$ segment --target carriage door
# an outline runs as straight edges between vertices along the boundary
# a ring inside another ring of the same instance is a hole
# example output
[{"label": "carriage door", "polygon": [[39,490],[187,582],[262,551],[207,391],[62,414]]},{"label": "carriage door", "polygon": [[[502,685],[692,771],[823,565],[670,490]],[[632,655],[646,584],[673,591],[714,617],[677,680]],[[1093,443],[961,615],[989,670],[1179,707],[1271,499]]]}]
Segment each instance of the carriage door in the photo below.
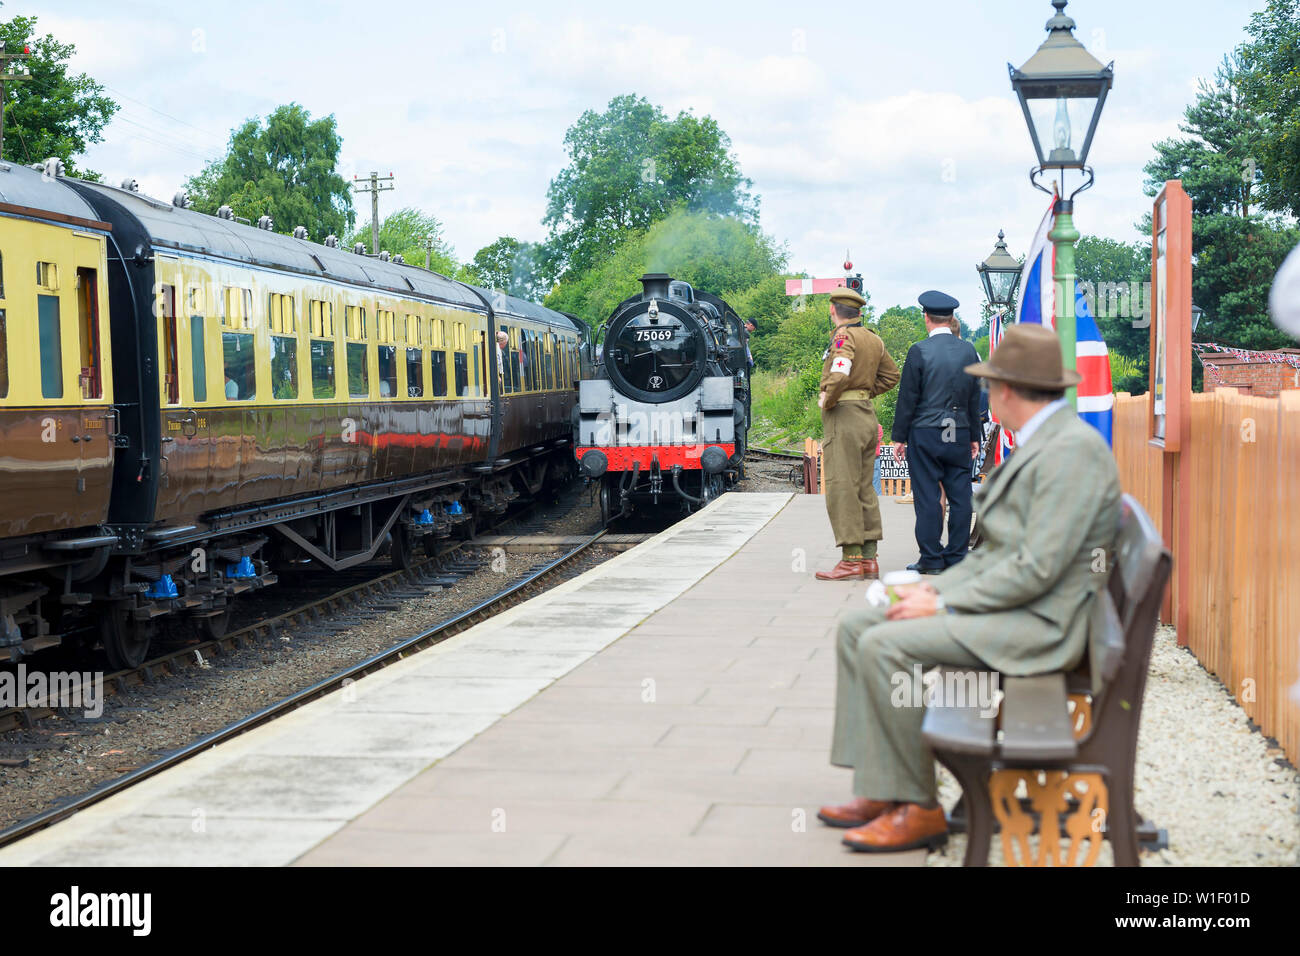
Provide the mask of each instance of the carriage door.
[{"label": "carriage door", "polygon": [[[107,395],[103,355],[103,339],[106,333],[100,309],[101,293],[99,269],[78,267],[76,271],[78,386],[81,403],[81,437],[77,492],[78,507],[83,513],[82,524],[100,521],[106,515],[111,488],[114,453],[113,441],[119,423]],[[91,239],[78,243],[78,261],[98,263],[101,247],[98,241]]]},{"label": "carriage door", "polygon": [[[204,493],[209,451],[206,413],[193,405],[207,401],[206,344],[202,317],[174,284],[159,284],[155,304],[158,326],[163,468],[159,491],[158,516],[163,517],[196,515],[204,511]],[[199,290],[190,291],[198,307]]]}]

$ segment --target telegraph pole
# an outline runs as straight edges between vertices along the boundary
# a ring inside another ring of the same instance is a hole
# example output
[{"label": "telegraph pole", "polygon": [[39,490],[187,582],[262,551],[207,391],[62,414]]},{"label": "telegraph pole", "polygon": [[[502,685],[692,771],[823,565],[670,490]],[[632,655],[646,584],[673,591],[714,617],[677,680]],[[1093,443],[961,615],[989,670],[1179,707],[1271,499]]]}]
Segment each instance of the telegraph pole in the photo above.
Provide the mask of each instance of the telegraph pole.
[{"label": "telegraph pole", "polygon": [[431,267],[431,250],[435,241],[435,237],[432,233],[425,236],[424,244],[426,256],[425,267],[426,271],[430,271]]},{"label": "telegraph pole", "polygon": [[368,181],[360,181],[354,176],[353,189],[359,193],[370,193],[372,210],[372,255],[379,255],[379,192],[394,189],[392,172],[386,177],[381,177],[373,170],[369,175]]},{"label": "telegraph pole", "polygon": [[30,70],[26,63],[30,56],[30,47],[25,45],[23,54],[6,54],[0,48],[0,162],[3,158],[4,108],[7,91],[5,83],[24,81],[30,79]]}]

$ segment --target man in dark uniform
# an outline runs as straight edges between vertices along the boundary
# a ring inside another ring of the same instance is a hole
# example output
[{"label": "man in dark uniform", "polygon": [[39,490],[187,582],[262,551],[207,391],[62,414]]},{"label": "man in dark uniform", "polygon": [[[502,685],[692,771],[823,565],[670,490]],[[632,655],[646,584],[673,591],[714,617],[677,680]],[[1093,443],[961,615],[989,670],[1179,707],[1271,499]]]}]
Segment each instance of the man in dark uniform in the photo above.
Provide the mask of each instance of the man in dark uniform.
[{"label": "man in dark uniform", "polygon": [[855,290],[840,287],[830,294],[831,343],[825,354],[818,401],[823,423],[823,468],[828,516],[843,558],[832,570],[815,574],[818,580],[859,580],[878,577],[877,546],[883,534],[878,500],[871,481],[878,442],[878,425],[872,399],[896,387],[900,372],[879,336],[862,325],[860,311],[867,301]]},{"label": "man in dark uniform", "polygon": [[[912,346],[905,360],[892,429],[895,457],[908,462],[915,515],[915,532],[921,558],[909,568],[934,575],[960,562],[967,552],[972,513],[971,462],[978,450],[980,391],[976,380],[962,371],[980,360],[973,346],[953,335],[950,325],[959,304],[955,298],[938,291],[925,291],[918,300],[924,312],[928,337]],[[945,490],[949,504],[947,546],[941,545],[943,518],[940,501],[940,485]]]}]

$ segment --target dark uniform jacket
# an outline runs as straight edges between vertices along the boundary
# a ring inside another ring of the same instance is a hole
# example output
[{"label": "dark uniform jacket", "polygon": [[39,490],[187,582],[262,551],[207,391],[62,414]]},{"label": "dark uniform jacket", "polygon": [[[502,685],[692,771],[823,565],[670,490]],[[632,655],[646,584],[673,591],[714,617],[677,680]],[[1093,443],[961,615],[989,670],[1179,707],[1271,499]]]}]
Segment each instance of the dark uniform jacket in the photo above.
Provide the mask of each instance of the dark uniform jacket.
[{"label": "dark uniform jacket", "polygon": [[832,409],[846,390],[864,390],[872,397],[885,393],[898,384],[900,376],[899,368],[886,350],[880,337],[859,323],[832,329],[830,347],[825,355],[820,390],[826,394],[823,410]]},{"label": "dark uniform jacket", "polygon": [[979,426],[980,391],[977,379],[963,372],[965,367],[980,361],[978,354],[971,344],[953,335],[940,333],[915,344],[908,351],[902,374],[891,437],[893,441],[907,443],[912,428],[946,428],[967,429],[973,440],[978,440],[976,430]]}]

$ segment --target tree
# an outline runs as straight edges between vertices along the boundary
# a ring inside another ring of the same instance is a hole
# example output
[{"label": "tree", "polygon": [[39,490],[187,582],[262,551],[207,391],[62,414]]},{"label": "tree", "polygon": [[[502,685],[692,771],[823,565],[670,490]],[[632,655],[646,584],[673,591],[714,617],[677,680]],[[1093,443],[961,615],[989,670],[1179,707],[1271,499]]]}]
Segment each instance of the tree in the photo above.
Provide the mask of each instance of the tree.
[{"label": "tree", "polygon": [[5,130],[3,159],[24,164],[39,163],[50,156],[64,160],[66,174],[97,180],[99,175],[77,168],[76,158],[92,144],[101,142],[103,129],[119,106],[104,94],[104,88],[85,74],[69,75],[67,62],[75,52],[75,45],[59,43],[51,34],[35,37],[37,18],[19,16],[0,24],[0,40],[6,53],[19,53],[26,47],[31,53],[25,64],[30,71],[30,79],[5,85]]},{"label": "tree", "polygon": [[1256,159],[1263,149],[1265,137],[1261,129],[1261,118],[1248,105],[1242,91],[1244,69],[1242,56],[1225,57],[1212,82],[1200,81],[1195,101],[1187,107],[1180,129],[1190,138],[1165,140],[1155,145],[1157,156],[1145,166],[1147,194],[1154,196],[1167,180],[1180,179],[1193,202],[1193,215],[1236,214],[1244,218],[1251,216],[1251,207],[1260,201],[1259,191],[1268,192]]},{"label": "tree", "polygon": [[1253,39],[1239,51],[1242,70],[1241,88],[1245,103],[1259,118],[1261,132],[1253,154],[1268,186],[1263,197],[1266,208],[1274,211],[1300,213],[1300,91],[1300,0],[1270,0],[1265,10],[1253,14],[1246,31]]},{"label": "tree", "polygon": [[562,280],[545,299],[548,307],[580,315],[595,328],[610,315],[619,302],[640,290],[640,277],[647,272],[663,272],[691,283],[693,287],[728,298],[776,274],[784,265],[785,249],[779,249],[756,227],[734,217],[679,210],[645,230],[630,232],[619,246],[595,267]]},{"label": "tree", "polygon": [[[437,218],[407,206],[392,213],[381,221],[379,232],[379,248],[393,256],[401,255],[407,264],[423,266],[425,259],[426,239],[431,237],[430,268],[434,271],[450,277],[458,277],[462,269],[455,258],[453,249],[442,237],[443,226]],[[359,227],[347,237],[345,247],[350,249],[358,242],[370,249],[371,231],[368,223]]]},{"label": "tree", "polygon": [[550,182],[545,223],[550,229],[549,255],[559,275],[569,279],[591,268],[634,231],[643,231],[678,208],[736,216],[747,223],[757,220],[757,199],[750,196],[751,181],[743,177],[730,151],[731,141],[711,117],[698,118],[684,111],[671,121],[660,108],[632,94],[613,98],[604,113],[587,110],[566,133],[565,144],[570,163]]},{"label": "tree", "polygon": [[467,281],[531,301],[541,301],[551,290],[551,284],[546,277],[546,269],[539,258],[539,245],[521,241],[509,236],[504,236],[479,250],[464,269]]},{"label": "tree", "polygon": [[250,119],[232,133],[227,154],[190,179],[187,186],[193,208],[213,215],[222,204],[230,206],[236,216],[253,221],[270,214],[277,232],[290,233],[298,225],[306,226],[310,238],[320,242],[328,235],[344,236],[356,219],[349,185],[336,171],[341,144],[333,115],[313,121],[308,111],[294,102],[277,108],[262,125],[258,118]]},{"label": "tree", "polygon": [[[1109,350],[1125,357],[1140,370],[1141,383],[1145,383],[1149,354],[1149,341],[1151,256],[1149,244],[1122,242],[1104,237],[1084,236],[1076,245],[1076,277]],[[1126,382],[1123,390],[1134,391],[1137,385]]]}]

